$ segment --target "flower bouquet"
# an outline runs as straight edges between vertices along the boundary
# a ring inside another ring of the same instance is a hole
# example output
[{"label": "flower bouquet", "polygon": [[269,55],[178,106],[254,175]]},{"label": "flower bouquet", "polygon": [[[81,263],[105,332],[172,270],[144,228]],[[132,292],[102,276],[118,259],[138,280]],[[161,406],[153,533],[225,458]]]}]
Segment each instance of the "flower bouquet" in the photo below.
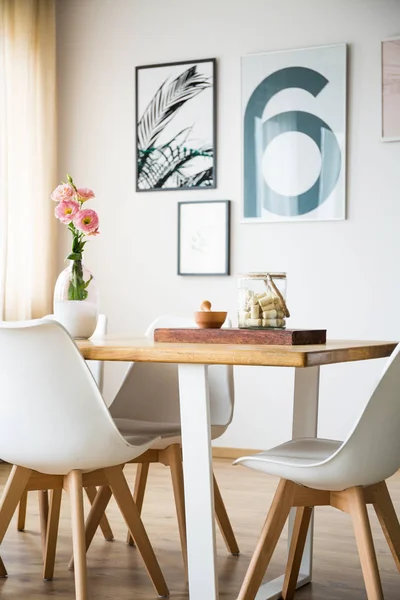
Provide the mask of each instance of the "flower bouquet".
[{"label": "flower bouquet", "polygon": [[93,276],[83,265],[83,252],[87,241],[86,236],[95,236],[99,234],[99,219],[96,211],[82,207],[84,203],[96,196],[90,188],[77,188],[71,176],[67,174],[67,182],[57,186],[51,195],[51,199],[57,202],[54,215],[67,226],[72,235],[72,244],[71,251],[66,258],[72,262],[59,276],[56,283],[54,297],[54,317],[63,324],[73,337],[86,338],[92,335],[97,325],[98,309],[98,295]]}]

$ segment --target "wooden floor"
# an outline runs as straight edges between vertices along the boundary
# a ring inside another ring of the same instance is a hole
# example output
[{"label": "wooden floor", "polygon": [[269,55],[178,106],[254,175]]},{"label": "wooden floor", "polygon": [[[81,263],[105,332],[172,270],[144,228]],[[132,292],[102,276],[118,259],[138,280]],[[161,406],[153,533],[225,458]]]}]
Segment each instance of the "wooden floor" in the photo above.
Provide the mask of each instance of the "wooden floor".
[{"label": "wooden floor", "polygon": [[[28,501],[27,532],[17,533],[14,519],[1,547],[1,554],[9,573],[8,579],[0,580],[0,600],[22,599],[39,600],[54,596],[60,599],[74,599],[73,574],[66,569],[72,546],[71,541],[68,500],[66,494],[63,503],[55,576],[53,582],[43,582],[41,575],[41,548],[39,531],[37,494],[32,492]],[[232,600],[236,598],[278,480],[240,467],[232,467],[230,461],[215,460],[215,472],[233,524],[242,554],[238,557],[228,556],[221,538],[218,533],[218,562],[221,599]],[[366,596],[349,517],[335,509],[322,507],[316,510],[316,530],[314,552],[314,581],[296,594],[299,600],[365,600]],[[107,512],[117,540],[107,543],[98,533],[88,553],[88,565],[90,597],[94,600],[149,600],[156,597],[137,551],[125,544],[126,530],[116,506],[112,504]],[[168,469],[160,465],[152,465],[144,505],[143,519],[171,592],[171,598],[186,600],[188,596],[180,550],[179,539]],[[370,515],[383,585],[385,600],[400,600],[400,578],[374,513]],[[284,567],[286,542],[286,531],[271,562],[268,579],[281,574]],[[398,514],[400,514],[400,475],[396,474],[388,483]],[[9,466],[0,463],[0,489],[2,490],[9,471]],[[135,466],[126,467],[127,478],[133,482]]]}]

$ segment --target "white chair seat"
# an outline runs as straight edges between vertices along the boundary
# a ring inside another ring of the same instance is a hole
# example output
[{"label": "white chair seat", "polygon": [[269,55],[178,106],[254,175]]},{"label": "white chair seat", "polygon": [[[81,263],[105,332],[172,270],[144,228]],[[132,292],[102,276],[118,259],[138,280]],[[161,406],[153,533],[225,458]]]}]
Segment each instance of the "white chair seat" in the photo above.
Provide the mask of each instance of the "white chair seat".
[{"label": "white chair seat", "polygon": [[[336,490],[342,490],[349,487],[348,479],[341,470],[337,468],[332,458],[340,452],[343,445],[342,441],[317,438],[302,438],[289,441],[266,451],[250,456],[241,457],[234,462],[235,465],[239,464],[269,474],[293,481],[299,484],[317,489]],[[361,470],[359,485],[366,485],[370,483]]]},{"label": "white chair seat", "polygon": [[[181,428],[179,423],[170,423],[139,420],[127,418],[114,418],[114,422],[122,436],[131,444],[146,443],[141,440],[149,440],[159,438],[152,444],[151,448],[160,450],[166,448],[172,444],[181,444]],[[211,426],[211,432],[212,440],[221,436],[220,429],[226,430],[225,426]]]},{"label": "white chair seat", "polygon": [[326,460],[339,449],[344,442],[333,440],[314,438],[300,438],[286,442],[268,450],[252,455],[239,458],[234,464],[240,464],[270,474],[279,475],[284,478],[284,472],[286,467],[302,467],[317,466]]},{"label": "white chair seat", "polygon": [[[180,424],[172,423],[164,423],[149,421],[126,418],[114,418],[114,421],[119,431],[128,442],[131,436],[137,436],[138,434],[142,434],[150,439],[157,437],[167,438],[181,435],[180,434]],[[154,432],[158,432],[155,435]]]}]

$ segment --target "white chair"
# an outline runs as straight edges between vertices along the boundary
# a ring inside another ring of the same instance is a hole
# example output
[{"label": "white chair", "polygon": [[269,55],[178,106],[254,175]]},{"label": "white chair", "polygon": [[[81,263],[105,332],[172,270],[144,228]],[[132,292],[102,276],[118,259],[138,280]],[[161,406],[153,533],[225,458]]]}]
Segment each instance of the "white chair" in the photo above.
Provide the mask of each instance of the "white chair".
[{"label": "white chair", "polygon": [[[178,368],[175,364],[135,363],[129,369],[120,389],[110,407],[110,412],[123,434],[129,436],[131,431],[140,431],[145,435],[156,435],[162,437],[149,451],[133,461],[138,463],[134,492],[134,499],[141,512],[150,463],[162,463],[170,467],[176,506],[184,563],[187,568],[187,558],[186,532],[181,445]],[[234,406],[234,384],[232,366],[209,366],[210,405],[211,417],[211,435],[214,440],[222,435],[232,421]],[[234,556],[240,553],[215,477],[214,478],[215,506],[217,520],[228,549]],[[146,332],[146,336],[153,338],[155,328],[172,327],[179,328],[196,327],[191,319],[172,317],[160,317],[153,322]],[[132,544],[132,538],[128,533],[128,543]]]},{"label": "white chair", "polygon": [[[110,414],[91,374],[76,346],[63,327],[54,320],[41,319],[35,321],[0,324],[0,386],[2,391],[1,414],[2,432],[0,438],[0,455],[8,462],[14,465],[4,491],[0,504],[0,544],[23,493],[32,490],[52,490],[49,512],[44,570],[44,579],[52,579],[53,575],[61,497],[63,488],[68,492],[70,499],[75,567],[76,600],[87,600],[86,555],[83,503],[83,487],[101,486],[88,518],[88,523],[100,511],[102,515],[113,493],[141,553],[158,595],[169,595],[167,587],[123,473],[124,464],[143,453],[154,441],[154,437],[132,431],[128,441],[119,431]],[[4,565],[0,564],[1,574],[6,575]]]},{"label": "white chair", "polygon": [[[40,524],[43,552],[45,555],[45,546],[47,530],[47,524],[49,508],[49,500],[47,490],[38,491]],[[99,388],[100,392],[103,392],[104,374],[104,361],[96,361],[88,360],[87,364]],[[18,510],[17,530],[21,532],[25,532],[28,493],[25,493],[21,499]],[[105,314],[99,314],[96,329],[92,337],[103,337],[107,332],[107,325],[108,321]],[[112,541],[114,536],[105,513],[100,522],[100,527],[106,541]],[[85,488],[85,491],[92,504],[94,500],[97,492],[95,486]],[[49,314],[43,318],[55,320],[54,314]]]},{"label": "white chair", "polygon": [[286,600],[291,600],[294,596],[309,523],[313,506],[330,505],[351,515],[367,593],[368,600],[384,600],[366,505],[373,504],[398,569],[400,572],[400,526],[385,481],[399,469],[400,464],[400,344],[388,362],[365,409],[345,442],[315,438],[295,439],[258,454],[238,459],[234,464],[240,464],[281,478],[261,535],[237,600],[254,600],[292,506],[297,508],[282,596]]}]

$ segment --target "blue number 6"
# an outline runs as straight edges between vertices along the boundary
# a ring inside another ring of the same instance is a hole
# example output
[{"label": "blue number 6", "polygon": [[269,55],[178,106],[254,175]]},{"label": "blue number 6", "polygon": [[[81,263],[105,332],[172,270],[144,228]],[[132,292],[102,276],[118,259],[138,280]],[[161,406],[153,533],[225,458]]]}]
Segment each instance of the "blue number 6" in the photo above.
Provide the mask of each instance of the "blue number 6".
[{"label": "blue number 6", "polygon": [[[244,116],[244,218],[261,217],[261,207],[275,214],[283,216],[296,216],[305,214],[315,209],[327,199],[337,183],[341,169],[341,150],[336,136],[327,123],[314,114],[302,111],[288,111],[277,114],[262,123],[262,115],[266,105],[275,94],[285,89],[294,88],[303,89],[316,97],[329,82],[320,72],[304,67],[289,67],[272,73],[259,84],[249,99]],[[263,153],[274,138],[284,133],[293,131],[302,133],[310,137],[317,145],[321,154],[321,170],[318,178],[310,188],[301,194],[292,196],[285,196],[272,189],[264,179],[261,170],[261,158],[256,149],[261,140]]]}]

